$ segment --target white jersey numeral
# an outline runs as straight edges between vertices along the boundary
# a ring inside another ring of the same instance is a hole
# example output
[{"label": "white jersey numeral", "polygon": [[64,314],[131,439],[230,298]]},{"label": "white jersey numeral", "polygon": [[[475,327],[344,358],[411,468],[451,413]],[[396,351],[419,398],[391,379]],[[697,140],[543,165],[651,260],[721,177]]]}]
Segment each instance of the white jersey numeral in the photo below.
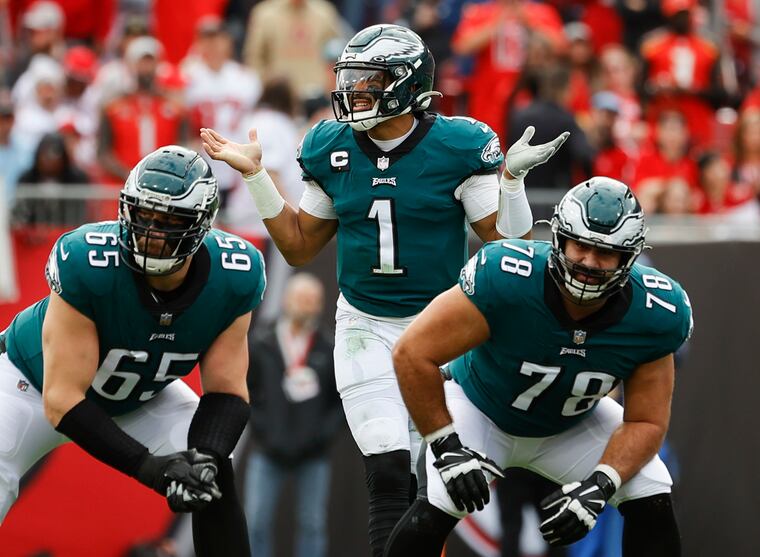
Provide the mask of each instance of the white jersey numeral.
[{"label": "white jersey numeral", "polygon": [[379,267],[372,267],[372,273],[378,275],[389,275],[402,276],[406,274],[406,269],[398,266],[398,253],[397,249],[398,243],[397,233],[394,214],[393,199],[374,199],[369,209],[367,217],[369,219],[377,221],[378,233],[378,241],[379,263]]}]

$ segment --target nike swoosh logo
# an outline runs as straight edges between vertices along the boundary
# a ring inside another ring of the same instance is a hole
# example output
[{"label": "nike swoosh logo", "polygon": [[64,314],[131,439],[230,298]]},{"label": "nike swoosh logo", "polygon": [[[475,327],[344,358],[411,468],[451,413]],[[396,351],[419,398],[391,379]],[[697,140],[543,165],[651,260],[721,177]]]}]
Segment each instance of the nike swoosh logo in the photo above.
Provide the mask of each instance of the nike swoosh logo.
[{"label": "nike swoosh logo", "polygon": [[66,261],[70,254],[70,252],[65,252],[62,244],[60,247],[61,256],[61,260],[64,261]]}]

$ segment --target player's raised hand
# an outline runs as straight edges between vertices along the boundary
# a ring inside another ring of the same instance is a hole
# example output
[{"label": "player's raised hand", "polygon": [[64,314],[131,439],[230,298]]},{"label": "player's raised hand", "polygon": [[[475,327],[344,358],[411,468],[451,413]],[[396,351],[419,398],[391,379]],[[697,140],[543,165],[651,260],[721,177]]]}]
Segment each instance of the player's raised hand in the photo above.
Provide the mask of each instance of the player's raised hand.
[{"label": "player's raised hand", "polygon": [[205,152],[213,159],[225,162],[230,166],[245,175],[258,172],[261,168],[262,149],[257,137],[256,129],[252,128],[249,132],[249,143],[240,144],[226,138],[211,128],[201,128],[200,135]]},{"label": "player's raised hand", "polygon": [[521,138],[514,143],[507,152],[505,163],[505,178],[518,178],[523,177],[531,169],[536,166],[544,163],[552,157],[570,135],[570,132],[564,132],[550,142],[538,145],[530,145],[529,142],[535,132],[534,126],[528,126],[525,130]]},{"label": "player's raised hand", "polygon": [[504,473],[497,464],[480,452],[463,446],[456,432],[431,442],[431,449],[437,459],[434,463],[440,474],[449,495],[457,508],[469,512],[483,509],[490,499],[490,493],[485,472],[504,478]]}]

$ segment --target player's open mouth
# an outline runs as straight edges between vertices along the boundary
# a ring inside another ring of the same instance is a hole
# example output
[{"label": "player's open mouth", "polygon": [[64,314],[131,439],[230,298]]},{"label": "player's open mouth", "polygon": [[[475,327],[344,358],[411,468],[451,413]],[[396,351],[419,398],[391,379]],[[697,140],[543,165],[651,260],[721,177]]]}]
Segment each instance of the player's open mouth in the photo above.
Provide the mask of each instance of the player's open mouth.
[{"label": "player's open mouth", "polygon": [[369,110],[373,107],[374,103],[374,99],[371,97],[354,97],[352,106],[353,110],[358,111],[362,111]]},{"label": "player's open mouth", "polygon": [[577,281],[590,285],[597,285],[601,283],[601,279],[582,273],[578,272],[573,274],[573,278]]}]

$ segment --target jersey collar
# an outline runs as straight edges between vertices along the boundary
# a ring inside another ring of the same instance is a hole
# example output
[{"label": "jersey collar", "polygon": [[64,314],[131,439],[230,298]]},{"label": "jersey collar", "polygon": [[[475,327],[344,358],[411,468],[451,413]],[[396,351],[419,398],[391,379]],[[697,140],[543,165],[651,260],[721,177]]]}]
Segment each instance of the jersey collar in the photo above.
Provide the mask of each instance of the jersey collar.
[{"label": "jersey collar", "polygon": [[418,125],[410,135],[399,145],[393,149],[387,152],[383,151],[371,140],[366,132],[360,132],[353,129],[353,136],[357,144],[362,151],[374,164],[379,158],[384,157],[388,159],[388,168],[414,149],[426,135],[432,127],[436,119],[436,114],[425,112],[414,114],[418,121]]}]

